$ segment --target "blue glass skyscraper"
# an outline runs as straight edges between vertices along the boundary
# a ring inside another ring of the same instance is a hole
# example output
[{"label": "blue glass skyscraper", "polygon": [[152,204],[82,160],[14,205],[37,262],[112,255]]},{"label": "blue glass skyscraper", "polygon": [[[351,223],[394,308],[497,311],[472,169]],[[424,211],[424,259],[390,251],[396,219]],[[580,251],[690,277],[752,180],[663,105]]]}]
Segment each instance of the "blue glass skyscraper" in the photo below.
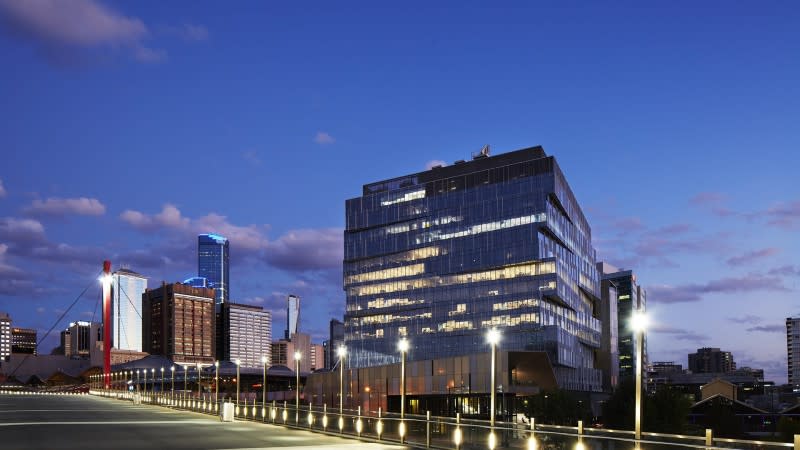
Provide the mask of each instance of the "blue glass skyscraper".
[{"label": "blue glass skyscraper", "polygon": [[601,324],[597,316],[600,288],[590,227],[554,157],[546,155],[540,146],[489,157],[488,149],[468,160],[418,173],[364,185],[362,196],[347,200],[344,259],[344,289],[346,294],[345,339],[352,367],[366,367],[399,361],[397,342],[402,336],[410,340],[409,360],[433,359],[487,352],[486,331],[494,326],[502,330],[502,350],[527,350],[547,352],[560,388],[594,392],[602,389],[601,371],[596,368],[595,353],[600,348]]},{"label": "blue glass skyscraper", "polygon": [[230,295],[229,288],[230,284],[229,273],[229,242],[227,238],[216,234],[200,234],[198,237],[198,277],[206,278],[211,286],[215,289],[215,303],[220,304],[229,301]]}]

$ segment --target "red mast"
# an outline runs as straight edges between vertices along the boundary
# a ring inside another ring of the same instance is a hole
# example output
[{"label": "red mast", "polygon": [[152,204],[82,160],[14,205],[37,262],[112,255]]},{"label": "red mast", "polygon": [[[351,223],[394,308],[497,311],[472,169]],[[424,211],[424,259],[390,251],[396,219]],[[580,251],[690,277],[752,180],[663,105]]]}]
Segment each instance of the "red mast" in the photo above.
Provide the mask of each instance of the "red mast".
[{"label": "red mast", "polygon": [[103,262],[102,288],[103,292],[103,341],[103,358],[104,366],[103,370],[104,376],[104,388],[110,389],[111,366],[110,361],[111,337],[111,282],[112,280],[110,271],[111,269],[111,263],[108,259]]}]

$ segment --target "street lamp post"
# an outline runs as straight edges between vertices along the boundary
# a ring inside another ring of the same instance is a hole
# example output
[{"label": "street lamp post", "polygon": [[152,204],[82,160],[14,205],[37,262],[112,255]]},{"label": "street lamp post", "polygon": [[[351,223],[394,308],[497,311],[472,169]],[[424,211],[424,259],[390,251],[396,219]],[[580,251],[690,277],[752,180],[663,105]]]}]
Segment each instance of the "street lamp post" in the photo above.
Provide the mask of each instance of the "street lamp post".
[{"label": "street lamp post", "polygon": [[647,317],[642,309],[638,309],[633,315],[631,321],[631,327],[635,334],[636,357],[635,366],[635,387],[636,391],[635,396],[635,440],[638,441],[641,439],[641,420],[642,410],[641,406],[642,386],[642,370],[643,348],[644,335],[647,324]]},{"label": "street lamp post", "polygon": [[262,388],[262,408],[265,408],[266,404],[267,380],[266,378],[267,374],[267,361],[268,361],[266,356],[262,356],[263,371]]},{"label": "street lamp post", "polygon": [[401,394],[400,417],[399,432],[401,445],[404,441],[405,429],[404,419],[405,409],[405,396],[406,392],[405,369],[406,355],[409,349],[409,343],[406,338],[402,338],[398,344],[398,349],[401,353],[401,379],[400,386]]},{"label": "street lamp post", "polygon": [[160,395],[163,395],[164,387],[164,372],[165,368],[163,366],[160,368],[161,374],[161,391]]},{"label": "street lamp post", "polygon": [[346,347],[342,345],[337,349],[337,353],[339,357],[340,361],[340,391],[339,414],[341,420],[343,413],[343,401],[344,399],[343,390],[344,382],[343,384],[344,364],[344,358],[346,355],[347,351]]},{"label": "street lamp post", "polygon": [[174,365],[170,367],[171,375],[171,397],[175,398],[174,397],[174,375],[175,369]]},{"label": "street lamp post", "polygon": [[140,378],[141,370],[139,369],[138,368],[136,372],[137,376],[136,389],[137,392],[140,391],[139,385],[140,383]]},{"label": "street lamp post", "polygon": [[155,368],[152,368],[151,371],[152,381],[151,392],[151,396],[155,395]]},{"label": "street lamp post", "polygon": [[296,423],[299,424],[299,412],[300,392],[299,383],[300,377],[299,366],[302,356],[301,352],[297,351],[294,354],[296,369]]},{"label": "street lamp post", "polygon": [[219,380],[218,373],[219,365],[219,361],[215,361],[214,366],[215,364],[215,403],[219,402],[218,401]]},{"label": "street lamp post", "polygon": [[238,411],[238,409],[240,390],[240,360],[236,358],[235,362],[236,366],[236,378],[237,376],[236,383],[236,407]]},{"label": "street lamp post", "polygon": [[201,375],[201,371],[202,365],[198,361],[197,365],[198,379],[198,399],[202,398],[202,394]]},{"label": "street lamp post", "polygon": [[487,340],[491,346],[491,379],[490,384],[491,388],[490,401],[490,429],[489,446],[491,450],[495,447],[495,440],[494,429],[495,425],[496,389],[496,349],[501,337],[500,332],[495,328],[491,328],[487,334]]},{"label": "street lamp post", "polygon": [[187,388],[187,377],[188,365],[184,364],[183,366],[184,370],[184,387],[183,392],[181,398],[184,398]]}]

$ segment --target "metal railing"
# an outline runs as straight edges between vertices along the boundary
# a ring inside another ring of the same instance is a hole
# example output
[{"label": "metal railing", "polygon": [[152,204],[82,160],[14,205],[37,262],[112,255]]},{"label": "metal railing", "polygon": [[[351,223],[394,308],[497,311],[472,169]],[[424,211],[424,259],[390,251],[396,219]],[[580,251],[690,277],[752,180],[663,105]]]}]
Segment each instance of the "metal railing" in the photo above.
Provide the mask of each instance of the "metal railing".
[{"label": "metal railing", "polygon": [[643,432],[641,441],[634,440],[634,431],[587,428],[580,421],[575,427],[538,424],[533,419],[527,424],[499,422],[492,428],[487,421],[425,415],[406,415],[402,420],[397,413],[388,414],[380,410],[366,415],[360,410],[346,410],[339,414],[338,408],[332,408],[303,405],[296,409],[293,401],[260,403],[256,400],[236,402],[234,398],[220,398],[216,402],[213,394],[198,395],[190,392],[130,392],[106,390],[90,390],[91,394],[123,400],[214,415],[218,415],[224,403],[234,403],[234,419],[253,421],[376,442],[401,443],[418,448],[469,450],[521,449],[528,450],[611,450],[623,449],[666,450],[700,449],[711,450],[782,450],[791,448],[800,450],[800,435],[796,435],[794,443],[717,438],[708,429],[705,436],[694,436]]}]

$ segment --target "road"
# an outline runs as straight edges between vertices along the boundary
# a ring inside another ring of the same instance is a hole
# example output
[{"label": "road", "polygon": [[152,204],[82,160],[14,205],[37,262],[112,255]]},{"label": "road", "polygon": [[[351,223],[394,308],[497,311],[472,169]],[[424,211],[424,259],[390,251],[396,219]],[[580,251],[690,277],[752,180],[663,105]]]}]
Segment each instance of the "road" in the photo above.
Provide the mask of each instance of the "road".
[{"label": "road", "polygon": [[0,395],[0,449],[168,449],[235,450],[279,449],[284,450],[403,450],[405,447],[364,442],[265,424],[248,422],[223,423],[213,416],[190,412],[176,411],[154,406],[136,405],[126,402],[86,395],[68,396]]}]

